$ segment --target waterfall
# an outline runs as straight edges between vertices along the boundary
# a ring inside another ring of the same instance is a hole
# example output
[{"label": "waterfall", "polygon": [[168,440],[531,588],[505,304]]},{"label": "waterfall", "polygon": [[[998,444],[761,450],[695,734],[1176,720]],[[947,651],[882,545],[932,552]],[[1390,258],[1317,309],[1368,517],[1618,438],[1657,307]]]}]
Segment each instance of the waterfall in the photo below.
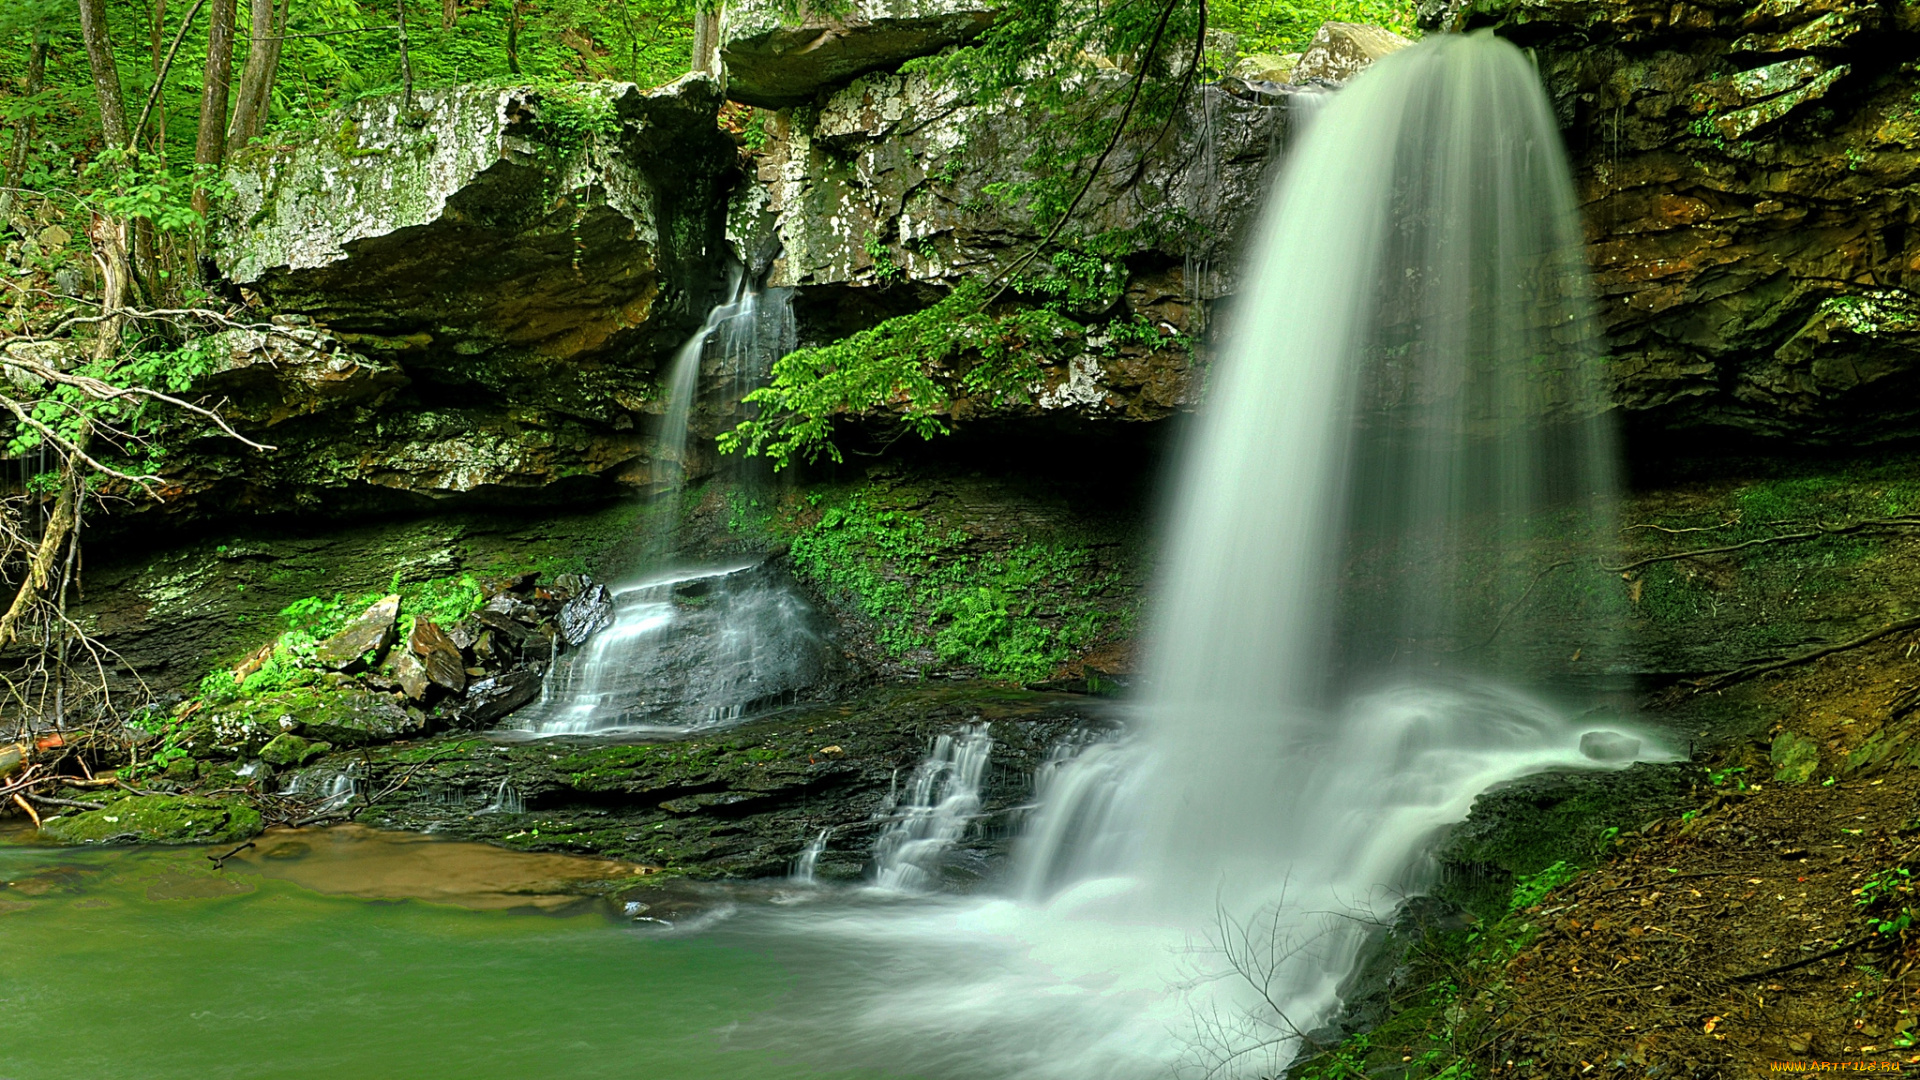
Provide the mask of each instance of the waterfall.
[{"label": "waterfall", "polygon": [[988,723],[973,723],[956,735],[941,734],[911,777],[904,793],[899,793],[884,813],[892,822],[876,842],[873,861],[875,885],[884,890],[898,892],[923,892],[936,881],[941,859],[980,813],[981,785],[993,746]]},{"label": "waterfall", "polygon": [[824,852],[832,829],[828,827],[822,829],[797,858],[790,874],[790,880],[798,883],[811,884],[815,883],[816,868],[820,855]]},{"label": "waterfall", "polygon": [[796,693],[820,681],[831,649],[816,613],[783,576],[764,566],[734,566],[664,573],[614,590],[614,620],[580,649],[557,657],[543,684],[541,699],[514,715],[514,727],[540,734],[599,734],[627,731],[683,732],[723,726],[743,720],[760,710],[788,703]]},{"label": "waterfall", "polygon": [[[1613,534],[1614,462],[1572,189],[1552,113],[1528,59],[1510,43],[1482,34],[1437,36],[1382,59],[1319,108],[1279,172],[1172,499],[1138,723],[1129,738],[1091,746],[1053,770],[1015,856],[1009,897],[927,902],[886,919],[849,914],[808,928],[891,952],[860,970],[906,969],[865,988],[850,980],[833,1019],[837,1061],[904,1065],[940,1077],[1116,1077],[1280,1075],[1307,1033],[1332,1020],[1371,926],[1430,884],[1430,846],[1491,785],[1548,768],[1625,768],[1583,755],[1572,708],[1602,692],[1621,605],[1597,567]],[[958,739],[916,771],[903,816],[882,840],[882,876],[906,864],[931,877],[907,849],[960,833],[968,807]]]},{"label": "waterfall", "polygon": [[[817,678],[826,646],[812,608],[785,581],[743,565],[666,571],[614,591],[614,619],[580,650],[552,657],[539,700],[513,717],[513,728],[541,734],[595,734],[626,731],[682,732],[737,723],[757,709],[784,702]],[[732,380],[731,407],[768,376],[773,363],[796,345],[790,289],[758,287],[737,265],[730,268],[725,299],[710,310],[701,327],[682,344],[668,365],[666,408],[661,421],[652,477],[655,486],[669,495],[687,482],[691,417],[700,400],[703,368],[711,367]],[[649,564],[665,564],[674,540],[675,508],[670,506],[643,542]]]}]

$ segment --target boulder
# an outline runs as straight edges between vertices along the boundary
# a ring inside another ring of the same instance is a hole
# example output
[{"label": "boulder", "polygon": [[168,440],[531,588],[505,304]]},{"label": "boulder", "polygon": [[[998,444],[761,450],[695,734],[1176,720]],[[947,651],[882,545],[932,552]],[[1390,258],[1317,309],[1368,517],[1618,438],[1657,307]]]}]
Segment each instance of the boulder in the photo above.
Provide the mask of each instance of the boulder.
[{"label": "boulder", "polygon": [[1777,735],[1770,748],[1769,759],[1775,770],[1773,778],[1776,782],[1800,784],[1810,781],[1817,773],[1820,767],[1819,745],[1812,738],[1792,732],[1783,732]]},{"label": "boulder", "polygon": [[593,584],[585,587],[562,608],[558,620],[559,629],[568,646],[576,648],[583,644],[595,633],[611,624],[614,618],[614,604],[610,593],[604,585]]},{"label": "boulder", "polygon": [[[407,653],[416,657],[429,681],[452,693],[462,693],[466,688],[465,662],[461,649],[447,633],[430,619],[421,618],[416,620],[407,644]],[[409,694],[417,700],[421,696]]]},{"label": "boulder", "polygon": [[1277,54],[1269,53],[1256,53],[1242,58],[1233,66],[1232,73],[1235,77],[1251,82],[1289,83],[1302,58],[1300,53]]},{"label": "boulder", "polygon": [[832,89],[870,72],[897,69],[904,61],[967,42],[993,24],[1001,5],[977,0],[852,0],[846,3],[809,5],[780,0],[733,0],[723,8],[720,36],[721,57],[726,65],[728,98],[769,109],[810,103],[822,90]]},{"label": "boulder", "polygon": [[[431,685],[425,666],[419,657],[410,650],[403,650],[396,655],[393,664],[393,677],[409,699],[416,702],[424,702],[429,694]],[[464,669],[461,674],[464,680]]]},{"label": "boulder", "polygon": [[311,741],[290,732],[284,732],[267,743],[260,751],[259,756],[261,760],[278,767],[291,767],[301,765],[333,749],[328,743]]},{"label": "boulder", "polygon": [[264,826],[260,813],[242,802],[228,802],[193,796],[158,795],[128,796],[113,801],[100,810],[66,814],[45,820],[39,835],[44,840],[68,844],[127,842],[162,844],[209,844],[232,843],[258,834]]},{"label": "boulder", "polygon": [[1600,730],[1582,733],[1579,743],[1580,753],[1591,760],[1602,762],[1630,761],[1638,756],[1642,745],[1641,740],[1618,732]]},{"label": "boulder", "polygon": [[540,693],[542,678],[538,672],[527,669],[521,669],[478,680],[470,685],[459,715],[463,725],[472,728],[490,727],[533,700]]},{"label": "boulder", "polygon": [[345,628],[322,642],[316,651],[315,658],[325,666],[338,670],[361,670],[368,666],[367,657],[371,656],[373,663],[377,663],[389,647],[394,643],[400,598],[397,594],[391,594],[374,603]]},{"label": "boulder", "polygon": [[1308,48],[1300,57],[1291,74],[1290,81],[1296,84],[1315,82],[1334,84],[1344,83],[1382,57],[1412,44],[1411,40],[1386,29],[1370,25],[1329,21],[1322,24]]},{"label": "boulder", "polygon": [[313,706],[295,713],[301,733],[310,737],[326,739],[335,746],[348,747],[376,744],[425,734],[428,727],[424,714],[405,708],[389,694],[371,693],[353,685],[317,697]]}]

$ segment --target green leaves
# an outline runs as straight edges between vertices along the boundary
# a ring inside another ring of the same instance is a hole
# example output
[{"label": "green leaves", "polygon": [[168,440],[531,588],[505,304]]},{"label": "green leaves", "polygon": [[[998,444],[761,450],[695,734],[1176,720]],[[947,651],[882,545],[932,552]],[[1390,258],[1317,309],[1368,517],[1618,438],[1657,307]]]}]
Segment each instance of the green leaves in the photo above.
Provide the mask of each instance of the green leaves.
[{"label": "green leaves", "polygon": [[775,362],[770,384],[746,396],[762,412],[719,438],[721,452],[768,456],[780,470],[798,458],[844,460],[831,438],[835,417],[887,413],[925,440],[946,433],[960,395],[983,407],[1029,400],[1043,358],[1062,353],[1084,328],[1051,310],[1026,308],[991,314],[984,307],[984,285],[969,280],[927,309],[895,318],[827,346],[797,350]]}]

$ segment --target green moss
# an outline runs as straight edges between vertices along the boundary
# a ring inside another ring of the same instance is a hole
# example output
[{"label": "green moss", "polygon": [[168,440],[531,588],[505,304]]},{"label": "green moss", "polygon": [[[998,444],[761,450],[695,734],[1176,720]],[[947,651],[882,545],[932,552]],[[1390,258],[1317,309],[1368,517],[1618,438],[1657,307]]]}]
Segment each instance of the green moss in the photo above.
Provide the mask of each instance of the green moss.
[{"label": "green moss", "polygon": [[1127,620],[1127,615],[1098,603],[1100,597],[1118,590],[1118,574],[1101,569],[1089,546],[1046,538],[1030,540],[1003,551],[982,550],[964,529],[935,529],[919,513],[882,507],[873,493],[859,492],[829,508],[793,536],[789,554],[797,571],[876,623],[876,639],[891,657],[903,658],[914,652],[929,652],[940,664],[970,668],[991,679],[1029,681],[1044,678],[1069,658]]},{"label": "green moss", "polygon": [[260,813],[245,804],[188,796],[153,795],[143,797],[128,795],[109,804],[103,809],[47,819],[40,834],[45,839],[68,844],[97,843],[116,838],[156,844],[206,844],[229,843],[255,835],[264,827]]}]

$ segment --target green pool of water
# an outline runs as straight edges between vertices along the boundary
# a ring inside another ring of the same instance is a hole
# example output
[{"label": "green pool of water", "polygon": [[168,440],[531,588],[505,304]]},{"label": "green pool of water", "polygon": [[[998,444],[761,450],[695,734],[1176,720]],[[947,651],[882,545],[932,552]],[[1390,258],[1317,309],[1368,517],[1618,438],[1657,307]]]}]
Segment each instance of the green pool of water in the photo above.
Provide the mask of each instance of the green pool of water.
[{"label": "green pool of water", "polygon": [[744,1042],[759,1017],[800,993],[794,971],[749,943],[645,930],[601,912],[569,915],[475,910],[415,900],[381,901],[332,896],[256,873],[211,874],[203,851],[138,849],[76,851],[1,844],[0,911],[0,1013],[8,1023],[0,1048],[0,1079],[23,1080],[277,1078],[647,1078],[651,1080],[897,1077],[908,1073],[841,1069]]}]

